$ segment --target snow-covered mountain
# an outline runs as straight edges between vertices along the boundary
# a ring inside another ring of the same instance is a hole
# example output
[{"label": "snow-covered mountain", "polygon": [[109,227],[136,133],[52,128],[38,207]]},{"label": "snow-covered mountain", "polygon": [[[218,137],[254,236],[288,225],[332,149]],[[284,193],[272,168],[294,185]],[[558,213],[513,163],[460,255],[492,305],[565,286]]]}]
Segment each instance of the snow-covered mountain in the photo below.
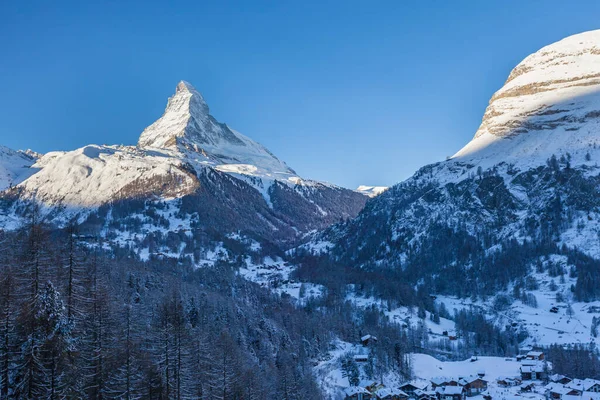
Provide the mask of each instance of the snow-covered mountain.
[{"label": "snow-covered mountain", "polygon": [[253,175],[260,173],[276,176],[295,176],[295,172],[261,145],[255,142],[224,124],[217,121],[209,113],[209,108],[201,94],[189,83],[182,81],[177,85],[176,92],[169,100],[163,116],[143,131],[138,142],[138,147],[142,149],[167,149],[193,158],[197,161],[214,166],[220,166],[227,165],[226,172],[235,170]]},{"label": "snow-covered mountain", "polygon": [[[335,225],[316,237],[310,245],[303,247],[318,252],[327,252],[342,265],[353,265],[365,270],[395,270],[398,281],[422,286],[425,292],[462,296],[490,296],[510,290],[533,290],[535,285],[523,283],[528,279],[534,282],[544,276],[545,282],[569,274],[573,286],[556,285],[565,301],[600,299],[600,243],[600,166],[600,31],[591,31],[570,37],[545,47],[529,56],[513,70],[505,84],[492,98],[479,128],[472,141],[449,160],[423,167],[410,178],[371,200],[357,218],[349,222]],[[546,267],[548,260],[562,260],[558,266]]]},{"label": "snow-covered mountain", "polygon": [[360,185],[356,190],[356,191],[365,195],[369,197],[374,197],[379,195],[388,189],[388,187],[382,186],[374,186]]},{"label": "snow-covered mountain", "polygon": [[473,139],[454,156],[453,160],[468,163],[475,163],[485,168],[504,162],[513,164],[519,167],[530,167],[544,164],[549,155],[569,152],[572,157],[571,163],[581,164],[586,162],[585,155],[600,144],[600,136],[598,132],[600,125],[600,30],[574,35],[547,46],[527,57],[513,69],[503,87],[493,95],[484,115],[483,120]]},{"label": "snow-covered mountain", "polygon": [[31,167],[35,162],[35,154],[26,152],[16,151],[0,145],[0,191],[4,190],[21,182],[33,173],[35,171]]},{"label": "snow-covered mountain", "polygon": [[[270,240],[296,240],[307,232],[356,215],[367,200],[361,194],[334,185],[303,179],[264,147],[216,120],[209,113],[208,107],[201,94],[188,83],[182,81],[177,86],[175,94],[170,98],[163,116],[143,131],[137,146],[89,145],[72,151],[48,153],[36,159],[25,154],[7,150],[0,155],[0,176],[6,176],[3,181],[4,188],[13,185],[3,193],[4,218],[14,219],[24,212],[23,203],[35,198],[51,221],[62,223],[76,216],[80,222],[107,205],[132,201],[136,202],[135,212],[154,207],[151,202],[168,203],[174,213],[177,208],[178,220],[188,220],[194,215],[205,215],[207,220],[198,222],[203,226],[209,221],[225,234],[238,231],[257,232]],[[148,203],[141,207],[139,201]]]}]

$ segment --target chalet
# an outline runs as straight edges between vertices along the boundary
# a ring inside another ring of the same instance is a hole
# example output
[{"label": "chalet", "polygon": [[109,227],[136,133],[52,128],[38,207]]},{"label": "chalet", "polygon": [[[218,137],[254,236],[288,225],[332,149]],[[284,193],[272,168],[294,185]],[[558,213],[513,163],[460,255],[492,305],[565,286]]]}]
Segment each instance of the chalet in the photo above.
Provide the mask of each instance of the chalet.
[{"label": "chalet", "polygon": [[545,374],[544,367],[541,363],[536,365],[523,365],[520,367],[521,377],[522,380],[541,380],[545,378]]},{"label": "chalet", "polygon": [[579,390],[567,387],[559,383],[553,382],[545,386],[546,397],[550,399],[563,399],[563,397],[567,395],[572,396],[579,396],[582,392]]},{"label": "chalet", "polygon": [[460,384],[464,387],[466,396],[473,396],[478,395],[483,392],[487,390],[488,386],[488,382],[478,376],[462,378],[461,377]]},{"label": "chalet", "polygon": [[466,392],[464,387],[460,386],[447,386],[443,387],[438,387],[436,390],[437,395],[439,400],[465,400],[466,396]]},{"label": "chalet", "polygon": [[400,386],[400,390],[401,390],[409,395],[409,397],[413,397],[414,396],[416,391],[419,390],[423,391],[427,389],[427,384],[416,382],[410,382],[404,384]]},{"label": "chalet", "polygon": [[527,382],[529,383],[524,383],[521,385],[520,386],[520,391],[523,392],[530,392],[535,388],[535,384],[532,382]]},{"label": "chalet", "polygon": [[588,378],[583,380],[579,379],[574,379],[570,382],[564,385],[569,388],[578,390],[581,392],[589,392],[600,393],[600,381]]},{"label": "chalet", "polygon": [[377,338],[376,337],[369,334],[368,334],[361,337],[361,342],[363,346],[367,346],[371,344],[373,344],[377,342]]},{"label": "chalet", "polygon": [[521,380],[520,378],[512,377],[498,377],[496,383],[497,381],[498,386],[503,387],[511,387],[516,386],[521,384]]},{"label": "chalet", "polygon": [[381,388],[383,389],[380,389],[375,393],[376,399],[387,400],[407,400],[409,396],[404,392],[399,389],[385,388]]},{"label": "chalet", "polygon": [[353,386],[355,387],[350,387],[345,390],[345,395],[344,399],[347,400],[370,400],[374,399],[374,398],[370,392],[364,388],[357,386]]},{"label": "chalet", "polygon": [[526,354],[526,358],[530,360],[544,360],[544,353],[540,351],[531,351]]},{"label": "chalet", "polygon": [[600,393],[598,392],[583,392],[581,396],[581,400],[600,400]]},{"label": "chalet", "polygon": [[415,390],[414,397],[417,400],[437,400],[437,396],[435,391],[433,390]]},{"label": "chalet", "polygon": [[365,389],[371,393],[374,393],[386,386],[375,380],[363,380],[359,382],[359,386]]},{"label": "chalet", "polygon": [[572,379],[563,375],[558,374],[554,374],[549,376],[549,380],[552,382],[557,383],[561,383],[559,384],[565,385],[571,382],[573,380]]},{"label": "chalet", "polygon": [[561,398],[564,400],[600,400],[600,393],[594,392],[584,392],[580,395],[565,395]]},{"label": "chalet", "polygon": [[430,380],[432,388],[434,391],[437,387],[448,386],[457,386],[459,385],[459,381],[455,379],[442,377],[437,377]]}]

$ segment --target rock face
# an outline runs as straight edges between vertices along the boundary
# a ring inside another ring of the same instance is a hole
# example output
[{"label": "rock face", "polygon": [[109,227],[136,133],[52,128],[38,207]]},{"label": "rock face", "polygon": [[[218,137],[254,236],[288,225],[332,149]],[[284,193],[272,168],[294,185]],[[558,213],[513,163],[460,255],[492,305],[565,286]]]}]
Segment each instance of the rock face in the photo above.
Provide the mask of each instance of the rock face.
[{"label": "rock face", "polygon": [[545,47],[525,58],[510,74],[504,86],[493,95],[487,108],[481,124],[472,141],[455,155],[454,159],[469,162],[483,162],[483,166],[490,166],[501,161],[524,165],[542,164],[551,154],[570,152],[580,162],[590,148],[600,144],[597,132],[600,113],[600,31],[591,31],[572,36]]},{"label": "rock face", "polygon": [[[177,214],[177,222],[189,225],[193,217],[197,229],[209,228],[223,235],[239,231],[273,242],[288,243],[300,240],[305,233],[357,215],[366,202],[365,196],[350,190],[298,177],[293,170],[262,146],[213,118],[201,94],[188,83],[181,81],[169,101],[163,116],[143,131],[137,146],[90,145],[68,152],[51,152],[36,159],[26,154],[6,150],[0,156],[0,174],[4,190],[1,205],[4,211],[0,218],[14,220],[23,209],[22,204],[34,198],[42,205],[49,220],[61,224],[75,217],[82,221],[93,217],[93,225],[100,229],[99,219],[106,225],[112,217],[127,220],[146,213],[157,215],[148,210],[167,205],[172,215]],[[118,204],[119,213],[107,212],[107,206]],[[131,229],[132,224],[124,224],[123,229]],[[166,224],[161,218],[162,227]]]},{"label": "rock face", "polygon": [[412,285],[423,284],[429,291],[459,295],[493,295],[535,272],[535,266],[555,254],[566,260],[565,271],[572,268],[573,290],[578,300],[600,298],[600,291],[591,288],[600,282],[600,247],[597,242],[600,235],[600,130],[600,30],[573,36],[546,47],[528,57],[514,69],[506,83],[492,98],[481,125],[472,141],[449,160],[423,167],[413,176],[369,201],[358,217],[349,222],[332,226],[303,248],[318,250],[330,249],[331,257],[342,265],[354,265],[364,270],[391,269],[399,271],[398,278]]}]

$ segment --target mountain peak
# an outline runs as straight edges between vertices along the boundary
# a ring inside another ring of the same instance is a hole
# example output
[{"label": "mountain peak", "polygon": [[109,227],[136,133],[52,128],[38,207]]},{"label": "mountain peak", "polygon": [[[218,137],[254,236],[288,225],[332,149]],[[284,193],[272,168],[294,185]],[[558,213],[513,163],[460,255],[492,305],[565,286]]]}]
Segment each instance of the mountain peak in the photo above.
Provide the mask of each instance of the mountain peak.
[{"label": "mountain peak", "polygon": [[209,108],[202,95],[189,83],[182,80],[177,84],[175,92],[169,99],[163,115],[143,131],[138,142],[138,147],[170,150],[185,154],[203,157],[211,164],[236,164],[251,165],[268,172],[293,174],[292,170],[261,145],[247,137],[233,130],[223,123],[218,122],[209,112]]},{"label": "mountain peak", "polygon": [[543,162],[553,154],[581,153],[581,160],[589,149],[600,142],[600,136],[595,126],[600,114],[600,29],[571,36],[544,47],[527,57],[513,69],[502,88],[493,95],[485,112],[482,122],[473,139],[452,158],[476,163],[484,161],[489,164],[502,161],[518,164]]}]

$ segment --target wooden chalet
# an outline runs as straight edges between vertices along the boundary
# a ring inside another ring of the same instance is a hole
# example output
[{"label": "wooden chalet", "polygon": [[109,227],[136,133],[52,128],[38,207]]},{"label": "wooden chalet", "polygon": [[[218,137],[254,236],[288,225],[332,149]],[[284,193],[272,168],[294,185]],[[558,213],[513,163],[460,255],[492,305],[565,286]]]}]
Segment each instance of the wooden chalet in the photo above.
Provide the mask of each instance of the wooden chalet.
[{"label": "wooden chalet", "polygon": [[438,387],[436,390],[438,400],[466,400],[466,391],[464,387],[460,386],[446,386],[444,387]]},{"label": "wooden chalet", "polygon": [[346,389],[344,394],[345,394],[344,400],[371,400],[375,398],[368,390],[362,387],[358,386],[354,386]]}]

